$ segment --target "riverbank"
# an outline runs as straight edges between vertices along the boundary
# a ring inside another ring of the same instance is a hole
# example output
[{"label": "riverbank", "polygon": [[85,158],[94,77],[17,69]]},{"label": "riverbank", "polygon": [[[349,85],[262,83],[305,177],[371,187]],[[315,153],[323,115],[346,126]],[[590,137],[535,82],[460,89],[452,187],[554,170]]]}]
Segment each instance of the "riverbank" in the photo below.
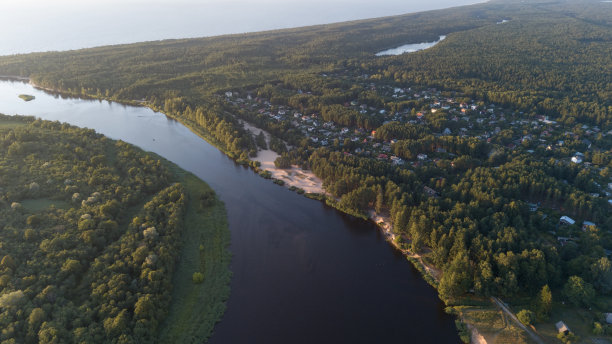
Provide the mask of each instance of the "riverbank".
[{"label": "riverbank", "polygon": [[[184,229],[182,237],[181,252],[173,279],[172,302],[166,318],[160,329],[159,336],[161,342],[183,343],[188,342],[206,342],[213,332],[214,325],[221,320],[226,308],[226,302],[230,295],[230,283],[232,274],[229,267],[231,258],[231,254],[229,250],[230,236],[225,206],[214,194],[213,190],[204,182],[192,174],[184,171],[174,164],[160,157],[169,167],[188,193],[189,198],[184,219]],[[203,273],[202,283],[195,283],[192,278],[195,272]],[[204,207],[201,203],[202,195],[214,195],[212,199]]]},{"label": "riverbank", "polygon": [[[288,187],[292,187],[303,190],[305,193],[326,194],[323,185],[323,181],[319,178],[311,171],[304,170],[295,165],[288,169],[282,169],[275,166],[274,162],[279,156],[279,154],[269,149],[265,150],[259,150],[256,156],[252,160],[260,163],[259,169],[267,171],[271,174],[271,178],[283,181],[284,185]],[[268,148],[270,144],[271,136],[266,130],[258,128],[247,122],[240,120],[243,127],[255,136],[263,132]]]}]

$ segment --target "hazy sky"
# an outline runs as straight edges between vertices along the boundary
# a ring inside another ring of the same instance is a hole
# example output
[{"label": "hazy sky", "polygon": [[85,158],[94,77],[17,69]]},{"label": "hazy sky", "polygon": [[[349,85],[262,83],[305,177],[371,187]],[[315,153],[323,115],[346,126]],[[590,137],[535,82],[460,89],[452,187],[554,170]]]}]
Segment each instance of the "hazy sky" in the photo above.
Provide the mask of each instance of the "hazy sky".
[{"label": "hazy sky", "polygon": [[75,49],[85,47],[171,38],[196,37],[266,30],[393,15],[476,3],[484,0],[365,0],[171,0],[0,0],[0,55],[38,51]]}]

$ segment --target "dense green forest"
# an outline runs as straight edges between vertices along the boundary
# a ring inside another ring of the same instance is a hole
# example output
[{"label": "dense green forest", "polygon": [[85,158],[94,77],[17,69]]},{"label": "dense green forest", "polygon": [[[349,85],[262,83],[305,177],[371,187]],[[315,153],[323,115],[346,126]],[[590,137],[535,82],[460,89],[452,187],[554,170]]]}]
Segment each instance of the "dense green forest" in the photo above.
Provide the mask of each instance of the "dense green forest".
[{"label": "dense green forest", "polygon": [[[546,289],[557,299],[580,308],[608,311],[612,288],[610,191],[612,158],[612,5],[598,1],[492,1],[485,4],[370,20],[250,34],[144,43],[61,52],[0,57],[0,74],[30,77],[33,83],[75,95],[143,103],[183,122],[239,161],[246,162],[269,144],[242,128],[243,119],[273,134],[269,147],[281,154],[276,166],[289,167],[292,163],[311,170],[324,181],[329,205],[363,218],[372,210],[391,219],[396,244],[422,254],[426,262],[442,271],[438,291],[447,304],[457,303],[465,295],[539,298]],[[432,48],[415,53],[376,58],[375,52],[405,44],[436,40],[441,34],[448,37]],[[539,321],[550,317],[550,305],[533,302]],[[573,217],[572,221],[560,221],[562,216]]]},{"label": "dense green forest", "polygon": [[[211,189],[168,163],[123,142],[110,140],[92,130],[76,128],[66,124],[38,120],[28,117],[12,117],[1,115],[0,120],[0,278],[0,338],[3,343],[83,343],[87,342],[140,343],[156,341],[163,326],[172,328],[174,319],[168,317],[174,284],[187,284],[196,288],[204,288],[191,282],[191,272],[186,276],[175,276],[178,258],[182,255],[182,238],[191,232],[214,233],[217,237],[196,237],[196,242],[215,241],[224,245],[228,243],[227,225],[223,226],[225,213]],[[217,308],[208,324],[181,323],[184,333],[166,339],[206,338],[219,317],[218,310],[227,294],[228,272],[225,277],[219,276],[224,284],[212,291],[203,289],[218,305],[201,305],[202,314],[210,308]],[[206,223],[188,223],[190,228],[186,229],[186,218],[197,216],[196,222],[205,220],[208,212],[217,211],[220,206],[222,219],[214,231],[208,232]],[[208,264],[227,268],[226,246],[215,250],[220,256],[206,254]]]}]

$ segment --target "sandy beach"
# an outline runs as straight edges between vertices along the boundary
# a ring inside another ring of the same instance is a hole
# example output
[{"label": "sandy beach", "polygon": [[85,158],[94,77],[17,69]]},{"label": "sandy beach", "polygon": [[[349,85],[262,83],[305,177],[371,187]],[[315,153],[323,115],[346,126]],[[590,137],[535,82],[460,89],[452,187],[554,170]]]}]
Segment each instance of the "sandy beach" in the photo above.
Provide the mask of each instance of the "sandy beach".
[{"label": "sandy beach", "polygon": [[[251,159],[260,162],[260,168],[270,172],[273,178],[284,181],[286,187],[294,186],[303,190],[307,193],[316,193],[325,194],[325,190],[323,188],[323,183],[321,179],[315,176],[313,172],[304,170],[295,165],[294,165],[289,169],[280,169],[275,167],[274,162],[279,155],[275,152],[271,150],[260,150],[255,158]],[[248,130],[256,136],[261,132],[263,132],[266,139],[266,142],[269,146],[270,138],[270,134],[265,131],[250,124],[242,120],[243,127]]]}]

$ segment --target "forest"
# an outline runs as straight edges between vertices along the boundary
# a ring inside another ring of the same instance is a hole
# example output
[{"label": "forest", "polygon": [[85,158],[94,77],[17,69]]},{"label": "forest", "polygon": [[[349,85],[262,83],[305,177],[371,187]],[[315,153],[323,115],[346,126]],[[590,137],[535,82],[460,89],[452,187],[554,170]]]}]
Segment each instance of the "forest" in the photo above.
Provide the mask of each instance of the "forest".
[{"label": "forest", "polygon": [[[110,140],[92,130],[26,117],[0,116],[0,288],[0,323],[2,343],[81,343],[85,342],[142,343],[157,341],[162,328],[172,325],[172,318],[168,318],[178,258],[182,255],[181,244],[192,202],[199,202],[200,221],[204,219],[204,213],[217,207],[214,192],[204,185],[198,185],[177,176],[175,167],[124,142]],[[227,284],[219,295],[209,294],[220,305],[227,296]],[[227,265],[227,256],[213,258],[205,263]],[[202,230],[205,224],[190,224],[194,231]],[[189,276],[185,276],[191,286],[198,287]],[[186,183],[191,183],[192,191],[185,190]],[[225,225],[225,246],[229,242]],[[225,284],[230,280],[221,278]]]},{"label": "forest", "polygon": [[[178,119],[238,161],[245,164],[267,145],[242,127],[243,119],[273,134],[271,148],[281,154],[276,166],[287,167],[293,164],[311,170],[323,180],[329,205],[364,219],[371,210],[390,218],[397,244],[423,255],[426,262],[442,272],[437,288],[447,305],[459,304],[466,295],[531,299],[539,322],[550,320],[551,303],[539,304],[543,294],[552,293],[554,300],[599,312],[610,311],[612,291],[611,237],[612,223],[608,188],[612,166],[612,7],[599,1],[493,1],[472,6],[360,21],[240,35],[143,43],[70,51],[0,57],[0,74],[28,76],[34,84],[74,95],[143,104]],[[448,37],[432,48],[415,53],[376,58],[375,52],[405,44],[436,40],[441,34]],[[561,216],[571,216],[576,223],[561,223]],[[157,182],[144,180],[142,193]],[[599,325],[599,332],[612,333],[612,327]],[[30,149],[26,145],[12,148],[17,152]]]}]

